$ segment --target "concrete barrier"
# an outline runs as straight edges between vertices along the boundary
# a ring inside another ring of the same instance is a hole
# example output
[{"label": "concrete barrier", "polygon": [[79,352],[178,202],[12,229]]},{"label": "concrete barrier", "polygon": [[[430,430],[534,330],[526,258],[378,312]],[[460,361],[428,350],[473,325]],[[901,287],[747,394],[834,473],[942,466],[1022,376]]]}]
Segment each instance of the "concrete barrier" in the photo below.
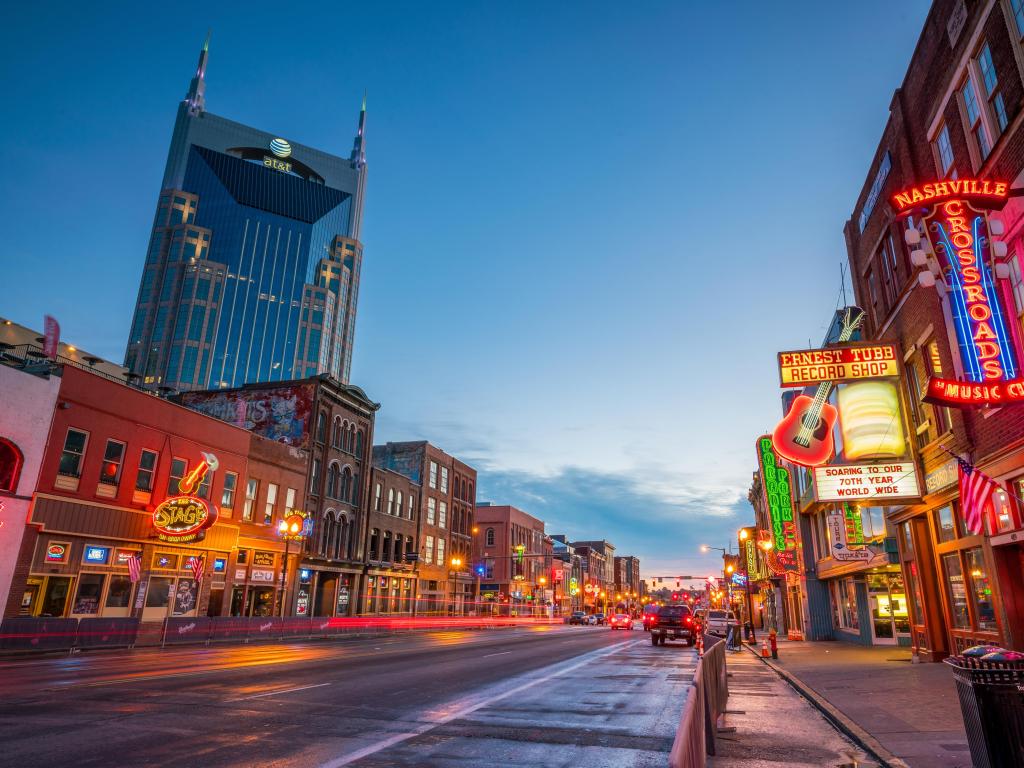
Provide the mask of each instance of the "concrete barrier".
[{"label": "concrete barrier", "polygon": [[715,754],[718,721],[725,711],[728,699],[728,678],[725,651],[725,642],[720,638],[704,635],[705,651],[695,670],[692,686],[689,690],[670,754],[669,768],[703,768],[706,764],[707,756]]}]

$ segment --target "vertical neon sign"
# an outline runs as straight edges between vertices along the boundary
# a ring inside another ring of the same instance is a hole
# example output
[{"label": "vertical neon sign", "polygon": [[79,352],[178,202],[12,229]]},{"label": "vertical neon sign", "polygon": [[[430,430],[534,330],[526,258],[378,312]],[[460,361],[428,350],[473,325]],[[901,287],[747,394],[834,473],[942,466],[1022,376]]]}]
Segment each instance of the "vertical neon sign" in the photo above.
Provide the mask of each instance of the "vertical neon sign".
[{"label": "vertical neon sign", "polygon": [[774,553],[784,571],[798,571],[799,567],[796,557],[796,524],[790,482],[790,475],[788,470],[779,465],[771,436],[766,435],[759,438],[756,445],[757,449],[763,490],[766,504],[772,524],[772,542]]},{"label": "vertical neon sign", "polygon": [[955,199],[935,205],[928,219],[928,229],[935,251],[945,255],[948,266],[952,313],[965,375],[969,381],[980,383],[1015,379],[1018,374],[1018,364],[990,266],[990,240],[986,216],[963,200]]}]

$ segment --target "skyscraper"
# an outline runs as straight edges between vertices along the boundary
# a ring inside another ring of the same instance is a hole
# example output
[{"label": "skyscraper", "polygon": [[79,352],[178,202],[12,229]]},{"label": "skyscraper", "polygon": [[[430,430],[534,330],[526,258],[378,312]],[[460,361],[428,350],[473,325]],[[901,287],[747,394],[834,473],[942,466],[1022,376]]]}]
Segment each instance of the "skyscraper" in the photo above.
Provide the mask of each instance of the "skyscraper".
[{"label": "skyscraper", "polygon": [[366,103],[364,98],[351,157],[345,159],[209,113],[205,107],[208,37],[185,99],[179,104],[124,364],[147,385],[182,390],[234,387],[248,383],[289,380],[326,372],[345,383],[349,378],[362,253],[359,237],[366,177],[365,138]]}]

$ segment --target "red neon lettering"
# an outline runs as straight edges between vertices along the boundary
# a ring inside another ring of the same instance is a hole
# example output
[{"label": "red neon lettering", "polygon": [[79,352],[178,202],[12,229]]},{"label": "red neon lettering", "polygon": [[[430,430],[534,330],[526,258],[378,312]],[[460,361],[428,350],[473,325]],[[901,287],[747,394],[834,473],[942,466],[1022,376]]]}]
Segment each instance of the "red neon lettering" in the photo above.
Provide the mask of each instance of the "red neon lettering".
[{"label": "red neon lettering", "polygon": [[[970,179],[963,179],[931,183],[927,183],[919,187],[913,187],[895,194],[891,199],[893,206],[899,211],[904,211],[918,203],[939,201],[948,197],[961,195],[967,197],[997,199],[1007,197],[1008,183],[988,180]],[[949,215],[958,215],[958,212],[948,211]]]}]

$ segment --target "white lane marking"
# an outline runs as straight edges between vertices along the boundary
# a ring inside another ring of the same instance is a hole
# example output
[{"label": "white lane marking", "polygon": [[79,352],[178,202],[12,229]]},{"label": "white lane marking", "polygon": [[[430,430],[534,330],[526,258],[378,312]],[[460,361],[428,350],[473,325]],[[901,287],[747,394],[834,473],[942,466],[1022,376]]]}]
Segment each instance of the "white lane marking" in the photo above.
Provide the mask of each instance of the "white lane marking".
[{"label": "white lane marking", "polygon": [[[424,722],[408,731],[399,733],[322,764],[319,768],[339,768],[407,740],[414,738],[450,721],[463,718],[475,711],[495,702],[573,671],[590,663],[595,660],[622,650],[622,645],[641,644],[642,640],[628,641],[611,648],[601,648],[572,660],[555,664],[537,671],[551,670],[541,677],[530,677],[532,672],[493,687],[488,691],[448,703],[435,713],[426,713],[428,722]],[[525,681],[499,693],[491,691],[525,677]]]},{"label": "white lane marking", "polygon": [[333,683],[323,683],[321,684],[316,684],[262,693],[249,696],[227,699],[226,702],[235,702],[272,696],[328,686]]},{"label": "white lane marking", "polygon": [[507,651],[503,652],[500,652],[488,654],[483,655],[482,658],[486,658],[500,655],[504,655],[512,653],[512,651]]}]

